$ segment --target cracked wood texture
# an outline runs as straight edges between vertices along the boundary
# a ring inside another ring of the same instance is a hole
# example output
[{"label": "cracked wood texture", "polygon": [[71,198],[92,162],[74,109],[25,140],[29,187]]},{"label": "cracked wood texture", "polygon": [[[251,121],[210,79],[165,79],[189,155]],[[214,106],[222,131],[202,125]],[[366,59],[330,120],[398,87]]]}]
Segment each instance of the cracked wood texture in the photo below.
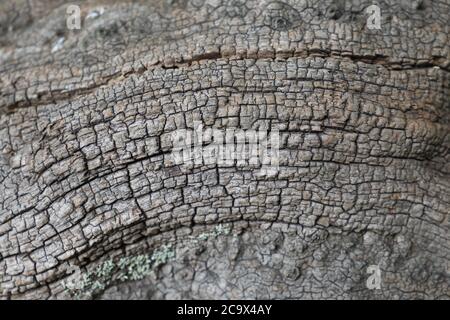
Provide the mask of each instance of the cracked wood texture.
[{"label": "cracked wood texture", "polygon": [[[82,24],[81,30],[66,29],[66,1],[21,0],[0,2],[0,297],[4,299],[52,299],[71,298],[62,286],[72,265],[86,273],[108,259],[148,253],[170,242],[176,255],[144,279],[113,284],[91,298],[109,299],[272,298],[381,299],[450,298],[450,115],[449,82],[450,68],[450,0],[378,1],[381,11],[381,30],[367,28],[365,8],[374,3],[363,0],[325,0],[273,1],[245,0],[80,1]],[[255,170],[235,166],[195,165],[184,171],[170,159],[172,131],[192,127],[194,121],[201,121],[205,128],[280,129],[280,170],[274,175],[258,175]],[[221,235],[195,246],[188,240],[221,225],[230,229],[230,235]],[[369,290],[366,286],[369,265],[381,267],[381,290]]]}]

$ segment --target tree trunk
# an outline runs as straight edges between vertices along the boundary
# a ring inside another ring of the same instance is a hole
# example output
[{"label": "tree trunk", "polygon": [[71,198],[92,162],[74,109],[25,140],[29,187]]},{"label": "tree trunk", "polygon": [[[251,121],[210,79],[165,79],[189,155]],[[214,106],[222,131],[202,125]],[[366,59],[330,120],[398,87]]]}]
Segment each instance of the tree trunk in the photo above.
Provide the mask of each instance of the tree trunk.
[{"label": "tree trunk", "polygon": [[[81,29],[69,29],[69,20],[75,17],[65,1],[25,0],[0,2],[0,262],[0,299],[108,298],[120,299],[261,298],[351,298],[376,299],[450,298],[450,80],[450,1],[386,1],[380,2],[381,28],[369,28],[371,0],[286,1],[234,0],[88,1],[81,2]],[[279,168],[275,171],[233,164],[175,163],[173,133],[183,129],[193,129],[196,122],[206,128],[279,131]]]}]

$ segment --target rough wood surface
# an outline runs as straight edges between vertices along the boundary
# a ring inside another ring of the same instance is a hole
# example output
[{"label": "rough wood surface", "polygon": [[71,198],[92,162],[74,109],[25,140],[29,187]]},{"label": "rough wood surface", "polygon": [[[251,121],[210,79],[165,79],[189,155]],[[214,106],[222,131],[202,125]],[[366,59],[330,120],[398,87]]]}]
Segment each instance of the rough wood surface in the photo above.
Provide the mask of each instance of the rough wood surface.
[{"label": "rough wood surface", "polygon": [[[62,285],[75,265],[86,275],[106,261],[151,254],[169,243],[173,254],[136,281],[112,281],[82,296],[93,298],[450,298],[450,1],[378,1],[382,15],[382,30],[368,30],[365,10],[373,1],[271,1],[247,0],[84,1],[80,4],[83,21],[81,30],[66,29],[66,1],[1,1],[0,6],[0,298],[69,298],[72,294]],[[198,165],[184,171],[170,160],[172,131],[192,127],[194,121],[202,121],[206,128],[279,128],[281,136],[279,172],[271,176],[261,176],[246,168]],[[383,275],[380,291],[366,288],[369,265],[379,265]]]}]

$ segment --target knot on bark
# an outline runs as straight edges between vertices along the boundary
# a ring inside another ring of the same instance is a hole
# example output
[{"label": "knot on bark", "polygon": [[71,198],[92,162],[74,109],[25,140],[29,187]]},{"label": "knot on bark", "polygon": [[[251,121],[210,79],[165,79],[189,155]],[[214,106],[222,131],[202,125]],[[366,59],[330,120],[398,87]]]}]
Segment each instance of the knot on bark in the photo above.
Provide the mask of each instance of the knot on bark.
[{"label": "knot on bark", "polygon": [[279,1],[275,1],[268,4],[265,10],[267,14],[267,25],[272,29],[278,31],[286,31],[291,29],[295,27],[300,23],[301,19],[300,13],[293,7],[283,2]]}]

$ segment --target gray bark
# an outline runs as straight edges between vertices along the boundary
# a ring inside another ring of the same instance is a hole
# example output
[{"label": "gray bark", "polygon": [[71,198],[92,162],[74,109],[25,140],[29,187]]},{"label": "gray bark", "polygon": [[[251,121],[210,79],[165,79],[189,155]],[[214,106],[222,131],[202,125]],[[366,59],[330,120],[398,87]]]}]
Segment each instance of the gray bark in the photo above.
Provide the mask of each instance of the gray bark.
[{"label": "gray bark", "polygon": [[[450,1],[380,1],[382,29],[367,29],[365,8],[374,3],[365,0],[339,1],[178,0],[154,1],[82,1],[82,30],[67,30],[66,1],[1,1],[0,6],[0,259],[0,299],[112,298],[117,299],[261,298],[430,299],[450,297],[450,81]],[[173,163],[171,133],[178,129],[193,128],[193,121],[201,121],[205,128],[280,129],[280,169],[275,175],[259,175],[256,170],[236,166],[196,165],[187,169]],[[73,290],[64,285],[74,268],[94,283]],[[381,269],[381,289],[368,289],[368,267],[374,265]]]}]

